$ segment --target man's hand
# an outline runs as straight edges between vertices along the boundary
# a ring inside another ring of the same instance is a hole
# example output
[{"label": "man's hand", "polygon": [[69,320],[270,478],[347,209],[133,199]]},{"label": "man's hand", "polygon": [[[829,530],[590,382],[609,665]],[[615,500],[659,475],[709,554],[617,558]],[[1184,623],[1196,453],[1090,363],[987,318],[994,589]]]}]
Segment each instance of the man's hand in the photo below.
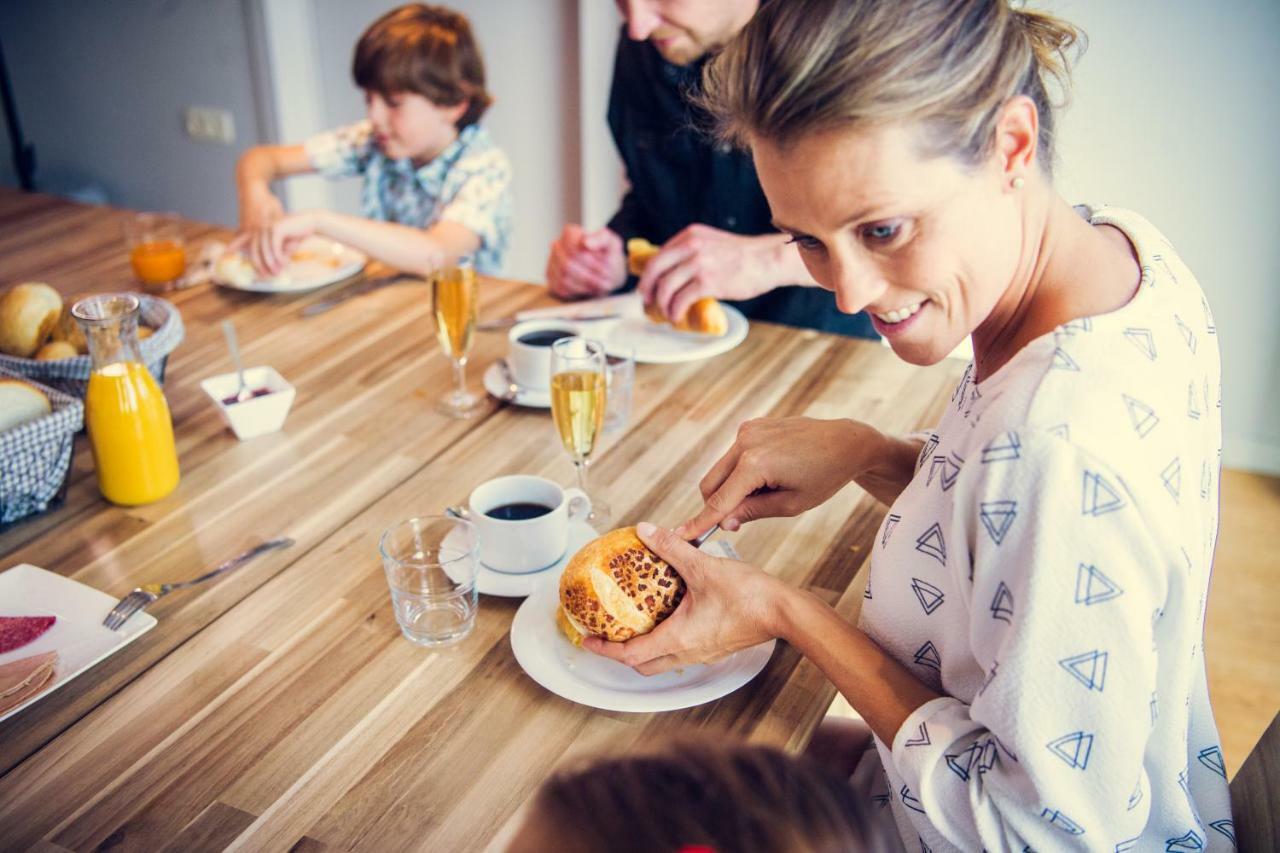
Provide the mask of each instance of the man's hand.
[{"label": "man's hand", "polygon": [[686,228],[664,244],[660,253],[649,261],[637,287],[645,304],[657,306],[664,316],[676,321],[684,317],[694,302],[705,297],[744,301],[785,284],[803,283],[807,275],[789,279],[797,273],[798,257],[783,235],[742,236],[701,224],[694,224]]},{"label": "man's hand", "polygon": [[546,271],[547,283],[552,294],[563,299],[593,298],[605,295],[615,290],[625,282],[626,266],[621,237],[606,227],[593,232],[584,232],[580,225],[570,224],[565,226],[560,235],[551,245]]}]

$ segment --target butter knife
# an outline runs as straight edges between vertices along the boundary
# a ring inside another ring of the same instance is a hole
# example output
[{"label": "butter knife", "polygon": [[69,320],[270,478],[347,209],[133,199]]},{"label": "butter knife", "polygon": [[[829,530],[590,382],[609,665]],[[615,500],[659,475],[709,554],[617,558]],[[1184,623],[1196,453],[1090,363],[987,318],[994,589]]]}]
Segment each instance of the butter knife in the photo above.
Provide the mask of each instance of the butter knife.
[{"label": "butter knife", "polygon": [[302,317],[312,317],[323,313],[355,297],[412,277],[404,273],[395,273],[386,275],[373,277],[356,284],[328,299],[305,306],[300,313]]},{"label": "butter knife", "polygon": [[481,322],[476,325],[476,331],[499,331],[508,329],[521,322],[548,321],[579,322],[590,322],[614,319],[621,315],[616,312],[577,316],[571,315],[543,315],[527,318],[509,317]]}]

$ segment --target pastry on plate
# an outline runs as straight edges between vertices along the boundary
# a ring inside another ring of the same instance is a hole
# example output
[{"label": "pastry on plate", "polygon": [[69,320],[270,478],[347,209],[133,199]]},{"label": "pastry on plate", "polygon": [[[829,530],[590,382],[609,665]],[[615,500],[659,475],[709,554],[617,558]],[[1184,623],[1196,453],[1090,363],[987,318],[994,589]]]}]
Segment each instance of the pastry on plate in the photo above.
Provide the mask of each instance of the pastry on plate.
[{"label": "pastry on plate", "polygon": [[[645,314],[652,322],[671,325],[678,330],[717,336],[724,335],[728,330],[728,318],[721,304],[712,297],[705,297],[696,301],[683,316],[673,323],[659,311],[656,305],[645,305]],[[649,261],[662,249],[643,238],[632,238],[626,243],[628,271],[634,275],[642,275]]]}]

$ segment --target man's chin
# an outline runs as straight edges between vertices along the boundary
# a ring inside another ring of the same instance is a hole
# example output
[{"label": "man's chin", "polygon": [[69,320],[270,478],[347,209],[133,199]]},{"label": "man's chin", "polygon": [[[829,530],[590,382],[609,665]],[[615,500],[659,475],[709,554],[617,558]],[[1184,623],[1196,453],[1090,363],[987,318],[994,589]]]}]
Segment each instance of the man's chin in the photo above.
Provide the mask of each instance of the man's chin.
[{"label": "man's chin", "polygon": [[702,48],[686,37],[677,36],[666,39],[650,39],[662,57],[669,63],[680,66],[691,64],[701,58],[706,53]]}]

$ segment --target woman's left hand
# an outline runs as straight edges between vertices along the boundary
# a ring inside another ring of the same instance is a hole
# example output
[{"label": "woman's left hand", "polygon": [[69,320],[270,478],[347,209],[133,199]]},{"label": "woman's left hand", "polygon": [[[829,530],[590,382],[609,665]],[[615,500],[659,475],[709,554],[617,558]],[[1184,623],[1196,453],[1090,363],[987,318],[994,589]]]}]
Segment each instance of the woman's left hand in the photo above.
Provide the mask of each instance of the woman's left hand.
[{"label": "woman's left hand", "polygon": [[774,638],[777,607],[790,587],[763,571],[743,562],[713,557],[698,550],[670,530],[646,523],[637,524],[637,534],[652,551],[676,569],[686,583],[686,594],[674,613],[651,632],[623,643],[608,642],[598,637],[587,637],[582,645],[590,651],[624,663],[644,675],[654,675],[676,667],[718,660],[736,651]]}]

